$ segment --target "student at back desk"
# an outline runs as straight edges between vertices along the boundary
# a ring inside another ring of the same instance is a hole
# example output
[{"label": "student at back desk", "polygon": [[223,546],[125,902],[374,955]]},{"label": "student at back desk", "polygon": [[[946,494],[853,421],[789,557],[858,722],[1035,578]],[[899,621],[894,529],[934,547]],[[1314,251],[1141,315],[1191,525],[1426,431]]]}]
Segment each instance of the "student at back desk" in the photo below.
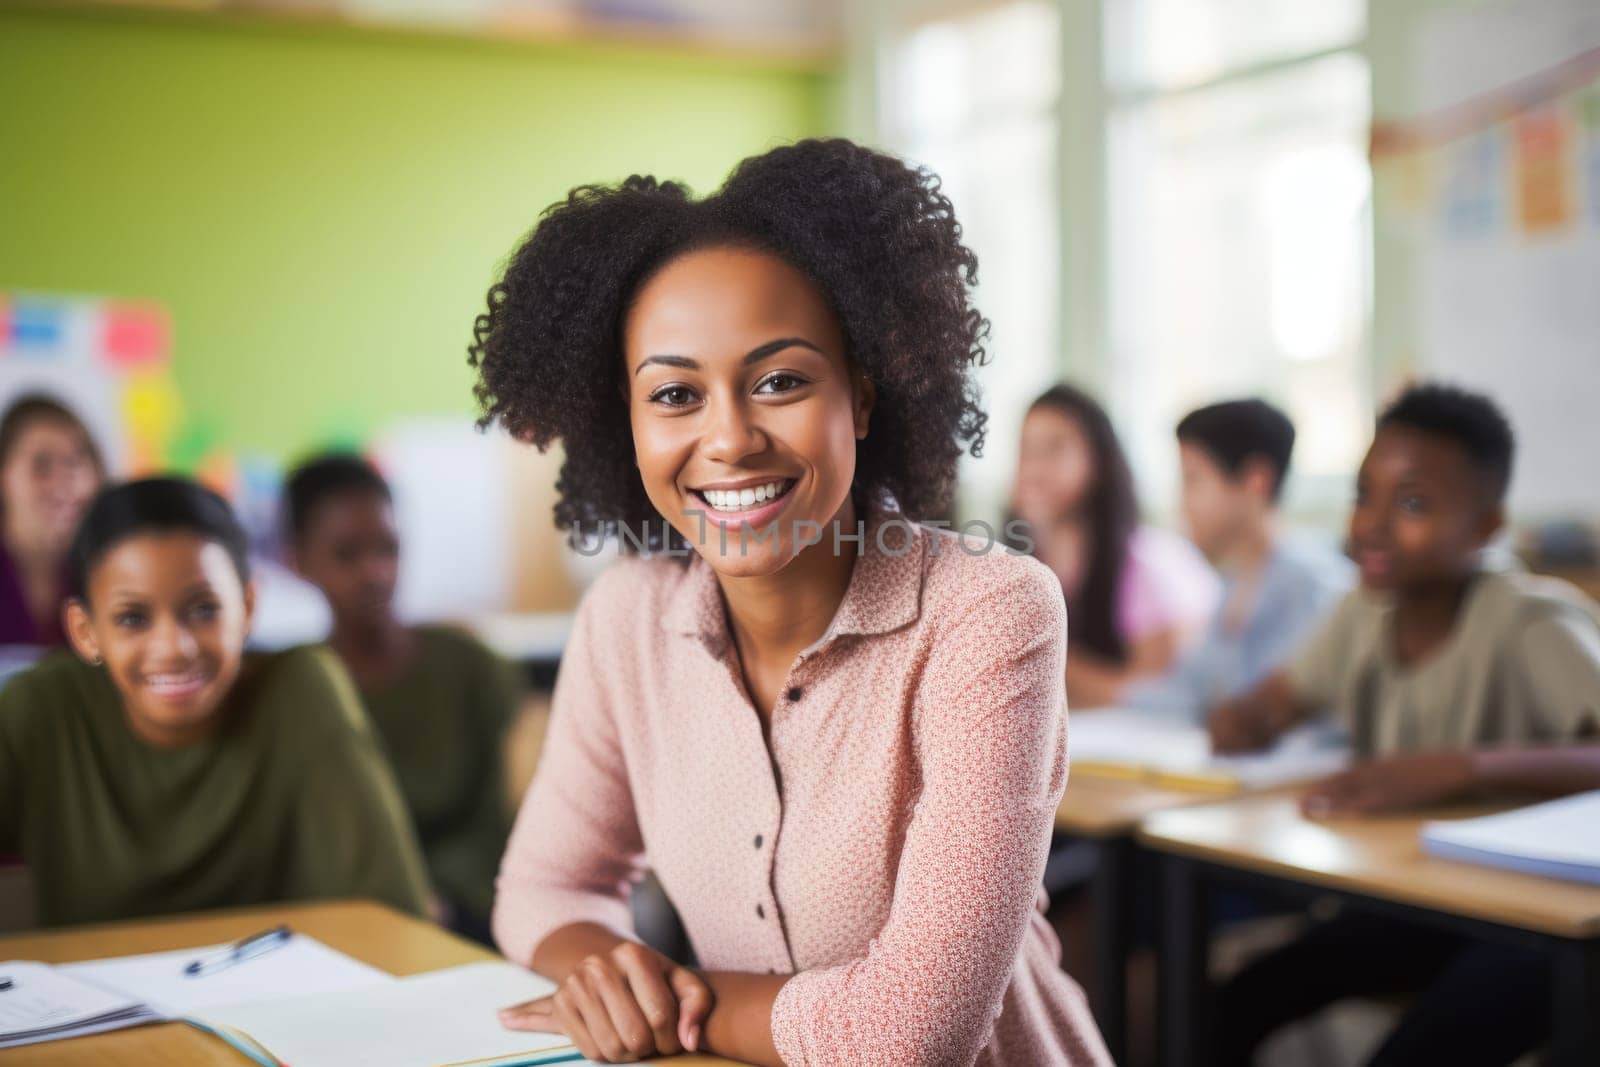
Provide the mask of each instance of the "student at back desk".
[{"label": "student at back desk", "polygon": [[[1348,539],[1363,582],[1280,670],[1246,696],[1215,708],[1209,726],[1219,751],[1254,749],[1320,708],[1336,708],[1366,762],[1308,791],[1302,805],[1316,816],[1387,811],[1438,803],[1483,789],[1522,789],[1553,793],[1600,787],[1600,747],[1578,743],[1600,725],[1600,622],[1593,605],[1565,583],[1486,568],[1484,551],[1501,526],[1513,455],[1512,429],[1490,399],[1440,384],[1410,388],[1383,413],[1360,471]],[[1541,958],[1522,950],[1478,944],[1392,920],[1351,913],[1315,928],[1301,939],[1251,964],[1222,991],[1217,1023],[1222,1063],[1247,1064],[1257,1044],[1278,1027],[1345,996],[1420,991],[1421,996],[1370,1061],[1380,1065],[1417,1063],[1502,1064],[1537,1046],[1546,1033],[1551,978]]]}]

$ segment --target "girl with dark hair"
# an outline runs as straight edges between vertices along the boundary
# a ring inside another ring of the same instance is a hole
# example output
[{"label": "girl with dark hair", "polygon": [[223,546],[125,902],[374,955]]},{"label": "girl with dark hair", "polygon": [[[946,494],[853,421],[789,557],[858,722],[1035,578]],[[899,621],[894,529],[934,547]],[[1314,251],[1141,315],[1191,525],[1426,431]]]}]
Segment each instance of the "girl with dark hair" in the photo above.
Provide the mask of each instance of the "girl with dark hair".
[{"label": "girl with dark hair", "polygon": [[1071,623],[1066,670],[1067,699],[1072,707],[1097,707],[1117,702],[1129,682],[1161,676],[1210,617],[1218,595],[1218,581],[1197,551],[1182,538],[1140,524],[1137,498],[1129,465],[1107,413],[1092,397],[1074,386],[1059,383],[1036,398],[1024,421],[1011,510],[1029,525],[1036,556],[1054,572],[1065,594]]},{"label": "girl with dark hair", "polygon": [[85,425],[66,406],[40,393],[18,397],[0,418],[0,645],[62,645],[61,610],[66,596],[65,563],[68,546],[83,510],[104,477],[103,462]]},{"label": "girl with dark hair", "polygon": [[85,513],[69,554],[76,593],[65,612],[73,654],[61,650],[9,680],[0,694],[0,853],[19,853],[32,870],[38,916],[44,924],[77,923],[296,899],[372,897],[417,913],[424,907],[426,884],[418,849],[394,782],[348,679],[328,650],[304,647],[256,659],[243,653],[254,604],[243,532],[222,498],[186,480],[161,478],[123,484],[100,492]]},{"label": "girl with dark hair", "polygon": [[[981,445],[984,421],[971,382],[986,324],[969,300],[977,266],[934,176],[844,140],[806,141],[744,160],[716,195],[695,201],[679,186],[636,176],[616,187],[581,187],[547,213],[491,290],[471,351],[485,413],[529,443],[564,442],[557,523],[583,536],[610,531],[647,551],[613,565],[585,595],[557,680],[549,737],[502,864],[493,927],[505,954],[559,982],[556,994],[506,1011],[507,1025],[568,1033],[587,1058],[616,1062],[698,1048],[755,1064],[950,1063],[1108,1063],[1106,1053],[1042,912],[1041,876],[1055,809],[1065,784],[1064,609],[1056,581],[1036,561],[917,524],[947,503],[959,454]],[[640,946],[628,925],[627,888],[647,862],[678,909],[703,970]]]}]

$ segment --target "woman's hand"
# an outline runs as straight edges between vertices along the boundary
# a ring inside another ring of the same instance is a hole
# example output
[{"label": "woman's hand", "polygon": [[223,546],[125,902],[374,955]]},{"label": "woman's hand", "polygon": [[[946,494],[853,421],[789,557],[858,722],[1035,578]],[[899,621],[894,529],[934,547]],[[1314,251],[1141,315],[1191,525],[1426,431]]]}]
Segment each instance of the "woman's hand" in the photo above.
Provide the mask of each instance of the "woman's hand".
[{"label": "woman's hand", "polygon": [[697,973],[636,942],[621,942],[609,949],[583,958],[554,994],[501,1010],[500,1023],[510,1029],[565,1033],[587,1059],[607,1062],[632,1062],[646,1057],[698,1050],[705,1020],[714,1002],[710,987]]},{"label": "woman's hand", "polygon": [[1474,766],[1470,752],[1440,752],[1391,757],[1361,764],[1312,786],[1301,799],[1301,811],[1309,817],[1318,818],[1343,815],[1375,814],[1423,807],[1459,798],[1475,785]]}]

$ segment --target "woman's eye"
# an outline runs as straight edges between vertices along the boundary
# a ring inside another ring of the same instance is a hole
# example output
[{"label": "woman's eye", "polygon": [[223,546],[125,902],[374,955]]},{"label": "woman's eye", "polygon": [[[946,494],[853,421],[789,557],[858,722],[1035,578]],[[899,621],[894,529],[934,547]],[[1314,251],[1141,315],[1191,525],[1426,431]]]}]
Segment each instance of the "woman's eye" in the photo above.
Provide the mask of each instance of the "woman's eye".
[{"label": "woman's eye", "polygon": [[190,611],[191,617],[197,621],[204,622],[214,621],[220,615],[220,604],[206,602],[197,604]]},{"label": "woman's eye", "polygon": [[649,399],[652,403],[656,403],[671,407],[681,407],[692,403],[695,398],[693,392],[688,387],[680,385],[668,385],[660,388],[650,394]]},{"label": "woman's eye", "polygon": [[787,373],[775,373],[762,380],[756,388],[756,393],[763,393],[774,394],[787,392],[806,384],[804,380],[795,375]]},{"label": "woman's eye", "polygon": [[127,629],[135,629],[142,626],[146,621],[146,617],[142,612],[118,612],[113,618],[114,625]]},{"label": "woman's eye", "polygon": [[1402,510],[1411,513],[1420,513],[1426,511],[1426,503],[1420,496],[1413,494],[1408,494],[1401,497],[1399,505]]}]

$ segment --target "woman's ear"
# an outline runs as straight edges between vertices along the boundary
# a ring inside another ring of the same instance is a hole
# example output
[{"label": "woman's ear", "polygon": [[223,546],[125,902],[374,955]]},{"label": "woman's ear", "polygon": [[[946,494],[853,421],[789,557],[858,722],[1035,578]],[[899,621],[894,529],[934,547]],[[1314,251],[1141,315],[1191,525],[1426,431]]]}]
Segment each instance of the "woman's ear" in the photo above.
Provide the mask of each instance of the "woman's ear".
[{"label": "woman's ear", "polygon": [[86,604],[81,598],[73,597],[65,602],[62,609],[63,627],[74,650],[79,657],[91,663],[98,664],[102,662],[102,655],[95,637]]},{"label": "woman's ear", "polygon": [[855,437],[862,441],[867,436],[871,413],[875,404],[876,394],[875,385],[858,370],[854,373],[853,398],[855,407],[854,416]]}]

